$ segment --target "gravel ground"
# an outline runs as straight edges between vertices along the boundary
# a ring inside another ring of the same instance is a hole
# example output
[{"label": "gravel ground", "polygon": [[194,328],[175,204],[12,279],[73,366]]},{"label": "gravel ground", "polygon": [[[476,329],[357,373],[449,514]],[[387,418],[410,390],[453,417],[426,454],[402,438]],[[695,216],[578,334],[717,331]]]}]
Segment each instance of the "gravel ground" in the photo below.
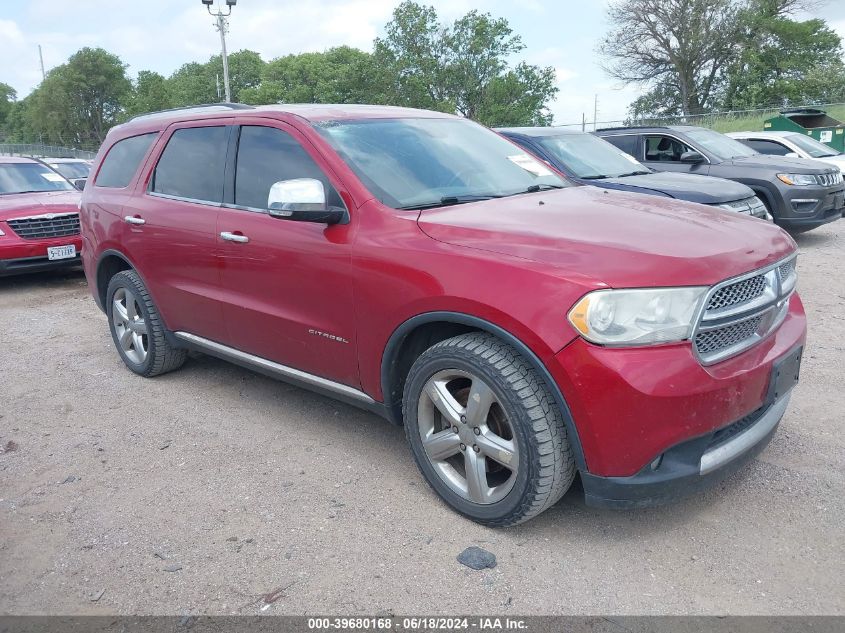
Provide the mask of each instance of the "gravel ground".
[{"label": "gravel ground", "polygon": [[[773,443],[747,468],[714,490],[665,508],[618,512],[587,509],[576,489],[538,519],[508,530],[487,529],[453,514],[430,491],[413,464],[401,430],[372,415],[208,357],[196,356],[180,371],[151,381],[125,370],[112,346],[105,317],[96,309],[80,272],[0,280],[0,447],[0,614],[369,613],[423,614],[845,614],[842,586],[845,575],[845,436],[842,432],[845,288],[840,268],[845,250],[845,221],[800,236],[799,284],[811,325],[801,382]],[[480,546],[497,556],[497,567],[473,572],[455,559],[468,546]]]}]

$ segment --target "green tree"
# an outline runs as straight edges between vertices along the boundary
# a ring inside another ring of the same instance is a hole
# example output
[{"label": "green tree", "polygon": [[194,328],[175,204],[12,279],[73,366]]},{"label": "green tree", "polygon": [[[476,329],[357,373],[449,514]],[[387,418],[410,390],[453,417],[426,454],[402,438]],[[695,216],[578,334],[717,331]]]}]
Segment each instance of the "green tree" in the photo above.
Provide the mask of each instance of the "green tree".
[{"label": "green tree", "polygon": [[7,122],[9,115],[13,108],[16,101],[17,93],[12,87],[7,84],[0,82],[0,139],[4,138],[8,133],[7,126]]},{"label": "green tree", "polygon": [[845,99],[845,67],[840,36],[820,19],[795,21],[782,13],[783,5],[775,0],[754,0],[741,14],[743,29],[743,44],[741,52],[728,68],[724,78],[721,105],[725,109],[751,108],[758,106],[796,104],[812,102],[829,102]]},{"label": "green tree", "polygon": [[131,93],[126,97],[125,116],[128,118],[139,114],[161,110],[173,107],[173,102],[168,88],[166,79],[158,73],[150,71],[140,71],[136,79],[133,83]]},{"label": "green tree", "polygon": [[125,73],[125,66],[118,57],[100,48],[89,48],[85,47],[71,56],[67,63],[53,69],[37,89],[31,95],[26,108],[26,116],[30,128],[39,131],[40,137],[46,142],[75,146],[88,146],[98,144],[104,139],[107,132],[118,120],[122,112],[122,104],[131,89],[131,84]]},{"label": "green tree", "polygon": [[[214,55],[205,63],[192,62],[184,64],[167,79],[167,87],[171,101],[175,107],[218,102],[222,100],[223,88],[223,69],[221,55]],[[248,50],[241,50],[228,56],[231,94],[233,101],[237,102],[241,100],[240,93],[245,90],[254,90],[260,83],[263,69],[265,64],[258,53]],[[218,98],[218,84],[220,88],[220,95]]]},{"label": "green tree", "polygon": [[265,65],[258,85],[241,90],[240,97],[243,102],[254,104],[281,103],[351,103],[372,101],[373,94],[378,92],[371,54],[346,46],[341,46],[322,52],[289,55],[275,59]]},{"label": "green tree", "polygon": [[434,8],[406,0],[394,10],[393,19],[385,26],[385,37],[376,40],[374,54],[376,65],[383,72],[381,81],[377,82],[384,91],[384,100],[389,103],[454,112],[489,125],[547,123],[552,120],[545,104],[557,93],[553,68],[541,68],[522,63],[513,68],[509,64],[509,60],[524,49],[521,38],[514,34],[506,20],[471,11],[450,25],[441,24]]}]

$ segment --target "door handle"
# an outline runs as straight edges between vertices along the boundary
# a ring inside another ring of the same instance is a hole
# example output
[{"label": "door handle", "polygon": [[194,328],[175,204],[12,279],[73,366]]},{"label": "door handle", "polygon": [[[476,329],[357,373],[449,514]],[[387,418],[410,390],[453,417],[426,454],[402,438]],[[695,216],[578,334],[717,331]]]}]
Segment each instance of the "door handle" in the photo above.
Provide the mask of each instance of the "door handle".
[{"label": "door handle", "polygon": [[130,224],[137,225],[144,225],[146,221],[142,218],[137,216],[128,216],[128,215],[124,217],[124,221]]},{"label": "door handle", "polygon": [[247,236],[230,232],[221,232],[220,237],[224,240],[239,243],[248,243],[249,239]]}]

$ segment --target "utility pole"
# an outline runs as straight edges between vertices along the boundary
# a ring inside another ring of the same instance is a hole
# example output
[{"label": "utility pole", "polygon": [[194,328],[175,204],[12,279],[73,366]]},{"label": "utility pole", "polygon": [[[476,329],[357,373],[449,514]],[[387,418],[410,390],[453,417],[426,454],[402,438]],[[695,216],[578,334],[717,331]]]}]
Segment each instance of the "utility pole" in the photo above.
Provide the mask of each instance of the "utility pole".
[{"label": "utility pole", "polygon": [[597,123],[598,101],[598,96],[599,95],[595,94],[594,99],[594,114],[593,121],[594,131],[596,131],[597,127]]},{"label": "utility pole", "polygon": [[228,29],[228,22],[227,18],[231,15],[232,7],[236,5],[237,0],[226,0],[226,4],[228,10],[226,14],[219,10],[212,12],[211,7],[214,3],[214,0],[201,0],[206,7],[210,15],[216,19],[215,27],[220,34],[223,67],[225,100],[227,102],[231,102],[228,61],[225,36]]},{"label": "utility pole", "polygon": [[45,78],[46,80],[46,75],[43,58],[42,49],[41,45],[39,43],[38,48],[39,56],[41,72],[42,74],[42,82]]}]

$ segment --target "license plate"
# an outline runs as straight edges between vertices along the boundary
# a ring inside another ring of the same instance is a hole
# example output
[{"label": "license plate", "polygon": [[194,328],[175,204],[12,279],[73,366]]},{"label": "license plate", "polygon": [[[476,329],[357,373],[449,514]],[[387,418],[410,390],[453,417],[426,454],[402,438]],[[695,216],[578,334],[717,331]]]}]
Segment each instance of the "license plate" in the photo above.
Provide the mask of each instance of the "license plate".
[{"label": "license plate", "polygon": [[840,193],[835,195],[833,209],[839,209],[845,206],[845,193]]},{"label": "license plate", "polygon": [[788,354],[776,362],[773,367],[769,393],[769,400],[774,401],[780,398],[793,388],[798,382],[802,357],[803,348],[799,347]]},{"label": "license plate", "polygon": [[58,246],[54,247],[48,247],[47,250],[48,260],[58,260],[72,258],[76,256],[76,246],[71,244],[71,245]]}]

